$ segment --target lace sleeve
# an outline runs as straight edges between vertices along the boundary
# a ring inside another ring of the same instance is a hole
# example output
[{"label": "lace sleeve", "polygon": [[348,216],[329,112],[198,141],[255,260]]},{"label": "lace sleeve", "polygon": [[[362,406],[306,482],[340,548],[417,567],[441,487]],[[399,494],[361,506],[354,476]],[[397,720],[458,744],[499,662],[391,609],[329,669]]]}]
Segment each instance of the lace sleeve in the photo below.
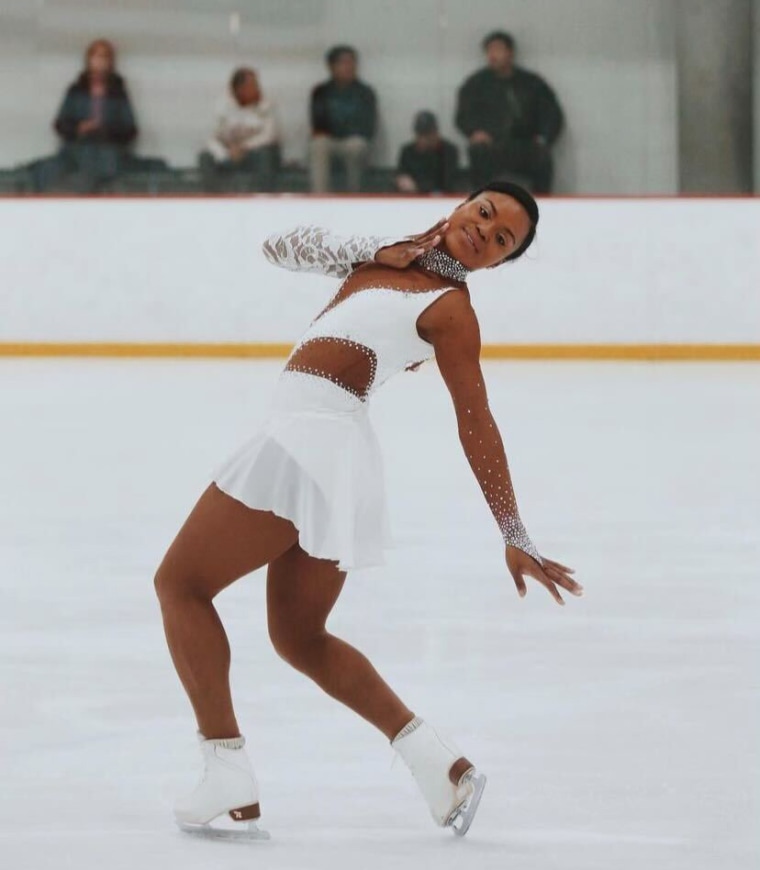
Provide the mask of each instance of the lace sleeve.
[{"label": "lace sleeve", "polygon": [[353,271],[354,264],[372,261],[378,249],[401,240],[376,236],[362,236],[340,237],[321,227],[311,225],[298,227],[284,234],[274,234],[268,237],[262,248],[265,257],[272,264],[289,270],[321,274],[343,279]]}]

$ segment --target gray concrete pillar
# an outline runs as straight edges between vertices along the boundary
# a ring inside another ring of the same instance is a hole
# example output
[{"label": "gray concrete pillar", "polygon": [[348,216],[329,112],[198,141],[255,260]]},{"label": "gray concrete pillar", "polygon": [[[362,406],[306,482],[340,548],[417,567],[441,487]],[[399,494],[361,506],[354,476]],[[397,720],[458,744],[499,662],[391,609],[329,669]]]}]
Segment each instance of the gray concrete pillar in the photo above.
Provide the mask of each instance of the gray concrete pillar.
[{"label": "gray concrete pillar", "polygon": [[747,193],[753,190],[753,0],[677,0],[678,10],[676,29],[676,60],[678,77],[679,153],[680,190],[684,193]]}]

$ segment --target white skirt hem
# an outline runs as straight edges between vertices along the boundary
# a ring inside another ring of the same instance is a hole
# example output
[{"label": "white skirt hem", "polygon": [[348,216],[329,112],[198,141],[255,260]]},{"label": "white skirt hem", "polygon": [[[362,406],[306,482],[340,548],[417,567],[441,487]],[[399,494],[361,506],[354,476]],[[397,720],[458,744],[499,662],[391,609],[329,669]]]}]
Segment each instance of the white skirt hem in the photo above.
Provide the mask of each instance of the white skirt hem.
[{"label": "white skirt hem", "polygon": [[367,413],[367,405],[331,382],[311,375],[285,372],[280,380],[273,411],[260,431],[219,468],[213,478],[219,489],[250,508],[271,512],[293,523],[298,531],[301,548],[316,558],[337,562],[340,570],[372,567],[384,564],[384,549],[390,544],[381,453]]}]

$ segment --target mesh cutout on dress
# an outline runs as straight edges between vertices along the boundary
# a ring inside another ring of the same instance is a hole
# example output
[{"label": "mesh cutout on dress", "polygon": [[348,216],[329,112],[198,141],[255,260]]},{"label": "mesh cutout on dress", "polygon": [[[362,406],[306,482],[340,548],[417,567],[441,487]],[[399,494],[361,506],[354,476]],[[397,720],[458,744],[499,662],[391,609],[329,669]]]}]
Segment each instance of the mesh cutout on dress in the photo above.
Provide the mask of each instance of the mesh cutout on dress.
[{"label": "mesh cutout on dress", "polygon": [[377,369],[377,357],[373,350],[349,339],[336,337],[318,337],[306,341],[294,350],[285,367],[285,371],[295,371],[327,379],[358,398],[366,399],[374,381]]}]

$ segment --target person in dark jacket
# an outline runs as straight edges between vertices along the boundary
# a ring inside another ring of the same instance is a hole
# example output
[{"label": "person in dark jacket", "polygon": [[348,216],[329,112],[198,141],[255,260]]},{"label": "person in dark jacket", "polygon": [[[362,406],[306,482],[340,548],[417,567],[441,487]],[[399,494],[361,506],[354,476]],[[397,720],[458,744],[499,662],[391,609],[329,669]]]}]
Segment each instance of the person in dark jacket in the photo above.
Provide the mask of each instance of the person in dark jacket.
[{"label": "person in dark jacket", "polygon": [[358,56],[356,50],[349,46],[336,46],[327,53],[326,59],[331,79],[316,86],[311,95],[310,179],[312,192],[326,192],[329,188],[331,162],[337,159],[345,164],[348,190],[355,191],[361,190],[362,176],[376,124],[376,98],[373,89],[357,78]]},{"label": "person in dark jacket", "polygon": [[399,192],[409,193],[450,192],[454,190],[458,171],[458,150],[455,145],[440,136],[436,117],[432,112],[425,110],[416,114],[413,127],[415,140],[403,146],[400,152],[396,178],[396,187]]},{"label": "person in dark jacket", "polygon": [[63,141],[59,152],[55,157],[38,163],[35,173],[38,190],[49,190],[67,178],[67,183],[80,192],[87,193],[96,191],[119,173],[129,146],[137,136],[137,128],[124,80],[115,70],[115,49],[108,40],[98,39],[89,45],[85,54],[85,68],[74,83],[68,88],[54,123],[54,128]]},{"label": "person in dark jacket", "polygon": [[553,163],[550,149],[562,130],[563,114],[553,91],[540,76],[514,65],[515,43],[511,34],[497,31],[485,37],[482,45],[487,57],[487,66],[469,77],[459,90],[456,125],[468,139],[472,182],[477,187],[504,173],[517,173],[528,177],[535,193],[550,193],[553,176]]}]

